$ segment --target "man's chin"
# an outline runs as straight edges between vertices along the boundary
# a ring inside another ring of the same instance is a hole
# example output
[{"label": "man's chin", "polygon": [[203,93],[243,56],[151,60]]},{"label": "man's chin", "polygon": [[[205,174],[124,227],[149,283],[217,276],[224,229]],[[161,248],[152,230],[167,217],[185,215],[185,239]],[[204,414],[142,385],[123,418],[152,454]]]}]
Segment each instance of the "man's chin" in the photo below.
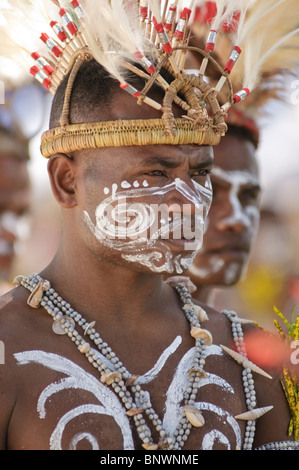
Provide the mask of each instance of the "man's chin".
[{"label": "man's chin", "polygon": [[185,250],[183,243],[171,243],[167,241],[167,243],[159,244],[153,246],[149,249],[137,251],[133,253],[122,253],[122,258],[129,263],[135,265],[138,269],[145,270],[148,272],[163,274],[173,275],[186,273],[190,267],[197,252],[190,250]]},{"label": "man's chin", "polygon": [[224,253],[211,256],[206,255],[201,255],[196,258],[196,262],[191,265],[189,272],[192,280],[199,285],[222,286],[232,286],[244,279],[247,271],[248,259],[248,254],[243,252],[238,252],[234,253]]}]

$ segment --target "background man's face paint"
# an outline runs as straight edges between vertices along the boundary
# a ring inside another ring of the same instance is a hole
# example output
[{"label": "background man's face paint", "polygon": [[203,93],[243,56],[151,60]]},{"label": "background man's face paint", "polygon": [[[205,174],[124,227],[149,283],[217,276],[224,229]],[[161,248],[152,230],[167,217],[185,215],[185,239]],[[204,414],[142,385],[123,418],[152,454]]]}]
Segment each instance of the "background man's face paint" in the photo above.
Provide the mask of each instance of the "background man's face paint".
[{"label": "background man's face paint", "polygon": [[[213,229],[209,235],[208,239],[204,241],[203,247],[199,255],[198,263],[190,268],[190,273],[202,280],[211,279],[218,273],[223,273],[223,285],[230,285],[245,276],[249,260],[249,252],[250,246],[256,235],[259,224],[259,209],[257,203],[257,199],[253,197],[251,203],[242,201],[242,197],[243,191],[259,186],[259,178],[250,171],[242,170],[227,171],[215,166],[213,172],[213,176],[217,181],[227,183],[229,189],[226,196],[227,199],[225,213],[217,205],[217,210],[214,210],[212,223]],[[230,253],[236,252],[240,252],[240,256],[233,257]],[[222,195],[223,199],[221,202],[224,208],[224,195]]]},{"label": "background man's face paint", "polygon": [[231,204],[232,210],[231,214],[227,218],[223,219],[224,223],[230,223],[230,219],[234,223],[238,221],[247,229],[251,231],[253,235],[256,233],[259,221],[259,211],[257,207],[253,205],[242,206],[239,199],[239,195],[241,188],[247,185],[259,185],[258,178],[247,171],[225,171],[220,168],[215,167],[213,171],[214,175],[230,184],[230,188],[229,199]]},{"label": "background man's face paint", "polygon": [[[85,220],[93,234],[103,245],[121,252],[122,259],[134,263],[138,263],[145,266],[154,272],[180,273],[189,268],[195,255],[201,246],[204,228],[204,222],[211,204],[212,198],[211,186],[204,187],[194,181],[192,188],[179,178],[175,178],[174,182],[162,187],[144,187],[132,188],[118,191],[116,185],[113,185],[111,196],[104,199],[98,206],[95,212],[96,224],[93,223],[88,213],[84,212]],[[177,194],[173,204],[169,201],[166,205],[164,197],[174,190]],[[121,184],[122,188],[126,185]],[[171,246],[172,242],[175,246]]]}]

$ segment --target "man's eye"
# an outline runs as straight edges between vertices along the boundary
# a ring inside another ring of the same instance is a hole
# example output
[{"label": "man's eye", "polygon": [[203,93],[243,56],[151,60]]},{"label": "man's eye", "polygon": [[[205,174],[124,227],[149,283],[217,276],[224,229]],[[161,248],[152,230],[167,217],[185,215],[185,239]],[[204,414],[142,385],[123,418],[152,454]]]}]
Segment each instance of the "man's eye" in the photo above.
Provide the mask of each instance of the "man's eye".
[{"label": "man's eye", "polygon": [[161,170],[155,170],[147,172],[147,175],[152,176],[165,176],[165,173]]},{"label": "man's eye", "polygon": [[211,172],[211,170],[209,169],[201,169],[193,171],[191,176],[194,177],[207,177]]},{"label": "man's eye", "polygon": [[245,188],[241,191],[240,195],[240,199],[244,202],[253,201],[255,202],[258,199],[259,195],[259,188],[254,187],[252,188]]}]

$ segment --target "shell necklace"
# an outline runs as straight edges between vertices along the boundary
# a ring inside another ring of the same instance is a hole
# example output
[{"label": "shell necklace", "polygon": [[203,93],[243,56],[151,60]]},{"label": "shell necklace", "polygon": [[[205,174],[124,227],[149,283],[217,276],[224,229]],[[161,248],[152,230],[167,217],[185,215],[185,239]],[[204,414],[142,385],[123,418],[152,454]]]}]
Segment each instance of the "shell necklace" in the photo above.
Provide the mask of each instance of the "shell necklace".
[{"label": "shell necklace", "polygon": [[[180,450],[184,445],[190,433],[192,426],[199,427],[203,426],[205,422],[201,412],[194,406],[199,386],[200,379],[208,377],[204,369],[206,354],[206,347],[212,345],[212,337],[209,331],[202,328],[200,322],[207,319],[206,313],[201,307],[194,305],[186,281],[173,285],[178,293],[183,304],[182,308],[190,325],[190,333],[195,341],[194,355],[192,368],[188,372],[189,381],[186,390],[181,420],[172,438],[164,430],[161,420],[151,405],[149,394],[144,392],[136,381],[138,376],[131,374],[117,357],[108,344],[104,342],[94,328],[95,322],[89,323],[64,300],[60,296],[51,286],[49,281],[42,279],[37,273],[27,277],[19,276],[15,279],[14,284],[23,286],[31,292],[27,302],[33,308],[43,307],[53,318],[53,331],[57,334],[67,334],[76,345],[80,351],[99,372],[101,382],[111,387],[119,397],[125,407],[127,416],[132,417],[143,448],[147,450],[163,449],[168,450]],[[243,372],[243,383],[249,410],[253,409],[255,405],[255,394],[254,387],[248,385],[253,382],[249,362],[248,360]],[[240,414],[238,418],[248,420],[247,429],[243,448],[251,448],[255,429],[252,416],[242,418]],[[233,335],[237,346],[242,353],[238,355],[244,359],[244,345],[242,341],[242,334],[233,321]],[[154,442],[144,415],[151,421],[159,436],[158,443]],[[83,336],[88,335],[105,359],[101,358]],[[84,331],[82,336],[75,328],[76,323]],[[226,352],[230,351],[226,347]]]}]

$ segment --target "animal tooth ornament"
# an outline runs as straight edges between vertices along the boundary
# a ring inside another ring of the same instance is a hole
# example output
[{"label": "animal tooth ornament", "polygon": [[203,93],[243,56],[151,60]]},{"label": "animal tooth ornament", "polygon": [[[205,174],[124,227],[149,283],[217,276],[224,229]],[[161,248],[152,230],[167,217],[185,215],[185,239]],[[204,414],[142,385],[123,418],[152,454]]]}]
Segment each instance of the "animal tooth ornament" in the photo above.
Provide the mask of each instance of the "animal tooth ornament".
[{"label": "animal tooth ornament", "polygon": [[189,405],[190,406],[185,406],[183,409],[188,420],[194,427],[202,427],[205,423],[205,421],[202,415],[202,414],[195,406]]},{"label": "animal tooth ornament", "polygon": [[[298,8],[293,0],[281,1],[260,2],[249,0],[216,0],[216,15],[206,36],[204,47],[195,49],[202,59],[198,74],[187,74],[184,68],[186,53],[189,49],[188,23],[198,2],[191,0],[181,8],[179,3],[156,0],[143,1],[121,0],[39,0],[17,1],[7,0],[7,5],[1,9],[0,32],[5,39],[1,47],[0,54],[7,55],[25,66],[35,78],[54,95],[65,77],[68,81],[63,109],[59,126],[44,133],[42,137],[41,152],[47,158],[58,152],[67,153],[77,150],[114,146],[165,144],[184,144],[217,145],[227,129],[225,119],[227,112],[232,105],[243,100],[256,87],[264,67],[273,55],[281,57],[277,64],[279,68],[294,59],[292,47],[296,41],[296,12]],[[78,72],[83,63],[92,59],[98,61],[119,84],[121,89],[129,94],[141,104],[153,107],[161,112],[161,118],[154,119],[124,120],[77,124],[70,123],[70,113],[71,91]],[[213,57],[218,36],[225,30],[234,32],[234,36],[230,35],[231,52],[219,61]],[[149,91],[154,83],[165,90],[164,100],[160,103],[149,97]],[[130,82],[131,72],[141,76],[147,81],[145,87],[138,91]],[[220,77],[216,85],[207,81],[205,74],[211,64]],[[244,76],[241,88],[233,90],[231,76]],[[183,109],[184,117],[174,117],[173,104],[179,105]],[[174,79],[168,83],[161,75],[161,69],[166,69]],[[289,10],[288,23],[284,23],[278,11],[284,14],[285,10]],[[243,58],[236,75],[233,70],[241,54]],[[256,32],[261,30],[261,37],[257,45]],[[237,27],[233,28],[237,16],[239,20]],[[284,9],[284,3],[292,6]]]},{"label": "animal tooth ornament", "polygon": [[268,412],[273,409],[273,406],[267,406],[269,407],[264,407],[251,410],[248,411],[239,415],[235,416],[235,419],[244,420],[255,420],[262,416]]},{"label": "animal tooth ornament", "polygon": [[248,368],[255,372],[268,378],[271,379],[272,377],[260,368],[250,361],[246,357],[227,347],[223,345],[220,345],[222,349],[240,364],[245,368]]}]

